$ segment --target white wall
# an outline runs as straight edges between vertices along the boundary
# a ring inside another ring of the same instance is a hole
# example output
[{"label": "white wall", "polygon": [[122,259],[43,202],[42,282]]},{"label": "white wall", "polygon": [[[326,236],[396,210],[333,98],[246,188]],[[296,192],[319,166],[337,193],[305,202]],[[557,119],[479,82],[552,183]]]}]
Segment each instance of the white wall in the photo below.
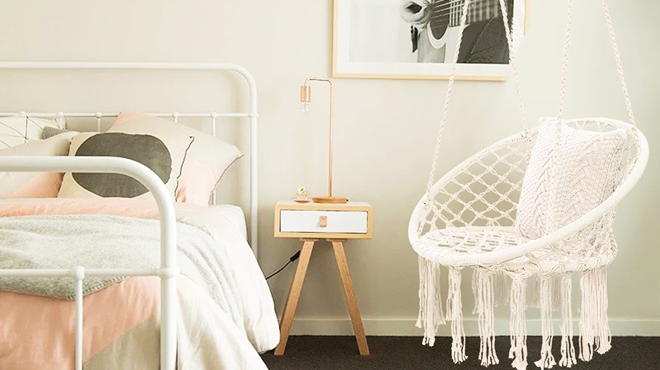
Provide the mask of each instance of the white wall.
[{"label": "white wall", "polygon": [[[237,62],[252,70],[260,89],[260,180],[261,264],[268,273],[281,265],[298,247],[296,241],[272,239],[273,205],[277,200],[290,197],[298,185],[304,184],[316,195],[326,191],[324,89],[315,88],[316,103],[311,117],[298,115],[298,87],[310,75],[327,76],[331,69],[331,0],[249,1],[131,1],[35,0],[27,2],[0,1],[0,48],[3,60],[161,61]],[[375,208],[375,239],[347,243],[347,254],[368,334],[420,334],[412,325],[417,313],[417,262],[405,235],[410,212],[424,191],[446,82],[439,81],[338,80],[336,81],[335,193],[371,202]],[[0,72],[0,110],[71,109],[182,109],[180,98],[191,108],[205,108],[213,101],[205,92],[213,91],[216,81],[234,85],[234,81],[210,75],[196,85],[187,81],[188,76],[84,74],[85,82],[77,82],[76,75],[46,76],[42,73],[21,74]],[[616,229],[621,252],[609,271],[611,320],[615,334],[660,334],[659,247],[657,242],[659,157],[653,151],[647,172],[633,193],[620,205]],[[660,6],[659,2],[610,0],[636,118],[654,150],[659,144],[660,53],[658,47]],[[566,115],[626,117],[598,0],[576,2],[574,43]],[[520,129],[512,83],[463,82],[458,84],[438,172],[442,173],[482,147]],[[565,1],[533,0],[528,34],[518,54],[529,119],[556,113],[565,5]],[[315,251],[297,315],[296,333],[351,333],[331,249],[323,245]],[[292,276],[292,267],[272,280],[271,287],[280,313]],[[238,107],[244,103],[225,95],[221,106]],[[156,93],[145,95],[139,86],[155,86]],[[471,297],[465,285],[466,307],[471,307]],[[501,310],[497,316],[506,321],[507,311]]]}]

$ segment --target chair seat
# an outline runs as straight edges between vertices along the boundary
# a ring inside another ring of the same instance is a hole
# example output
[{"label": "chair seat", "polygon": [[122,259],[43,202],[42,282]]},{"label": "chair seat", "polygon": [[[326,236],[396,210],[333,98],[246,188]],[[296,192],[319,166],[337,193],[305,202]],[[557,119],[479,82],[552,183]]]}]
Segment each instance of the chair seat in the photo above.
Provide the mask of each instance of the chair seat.
[{"label": "chair seat", "polygon": [[454,253],[461,253],[472,254],[485,253],[508,248],[522,244],[530,240],[517,233],[513,227],[473,227],[448,228],[431,231],[427,233],[420,238],[423,243],[431,243],[438,247],[450,248]]},{"label": "chair seat", "polygon": [[[460,267],[477,267],[468,262],[470,256],[508,249],[532,241],[518,233],[514,227],[471,227],[458,227],[434,230],[422,235],[415,247],[416,251],[425,259],[447,265],[442,261],[450,258],[455,261],[459,259],[467,262],[460,263]],[[565,259],[569,256],[551,252],[550,246],[536,250],[528,255],[518,257],[499,265],[500,269],[512,271],[524,268],[537,273],[565,271],[577,271],[586,267],[593,268],[607,264],[614,258],[615,254],[596,254],[588,258],[579,266],[571,261]]]}]

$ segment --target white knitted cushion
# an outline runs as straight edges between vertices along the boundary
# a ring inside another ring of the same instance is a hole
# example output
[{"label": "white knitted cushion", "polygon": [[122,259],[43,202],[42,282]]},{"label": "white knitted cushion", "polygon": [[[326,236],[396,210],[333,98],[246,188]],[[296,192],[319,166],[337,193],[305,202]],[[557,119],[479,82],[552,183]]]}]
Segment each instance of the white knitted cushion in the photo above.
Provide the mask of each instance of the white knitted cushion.
[{"label": "white knitted cushion", "polygon": [[[625,130],[619,129],[601,132],[570,127],[554,118],[543,117],[541,121],[538,137],[532,149],[529,164],[526,171],[522,186],[515,225],[518,232],[525,237],[535,239],[566,225],[580,217],[600,204],[613,192],[626,136]],[[554,159],[552,153],[557,141],[557,129],[561,129],[560,144]]]}]

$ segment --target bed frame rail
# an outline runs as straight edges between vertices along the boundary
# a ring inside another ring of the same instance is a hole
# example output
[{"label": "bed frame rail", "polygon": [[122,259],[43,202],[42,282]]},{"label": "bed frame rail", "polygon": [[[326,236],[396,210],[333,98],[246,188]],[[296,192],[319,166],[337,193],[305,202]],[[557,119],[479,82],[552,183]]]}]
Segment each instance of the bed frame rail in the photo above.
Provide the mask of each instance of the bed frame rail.
[{"label": "bed frame rail", "polygon": [[[0,171],[33,172],[65,172],[116,173],[129,176],[139,181],[153,193],[159,210],[161,237],[161,267],[157,269],[86,269],[81,266],[71,269],[46,269],[38,270],[0,269],[0,276],[42,277],[47,276],[73,276],[76,280],[76,327],[75,370],[82,370],[83,301],[82,284],[85,276],[159,276],[161,280],[161,297],[160,370],[175,370],[177,341],[176,324],[178,305],[176,286],[176,278],[179,273],[176,258],[176,222],[173,196],[169,194],[161,180],[147,167],[137,162],[123,158],[107,157],[32,157],[0,156]],[[248,112],[228,113],[155,113],[159,116],[173,117],[175,121],[180,117],[210,117],[215,124],[215,118],[230,117],[240,118],[244,117],[250,119],[250,186],[249,241],[254,253],[258,258],[258,171],[258,148],[257,143],[258,133],[257,88],[254,78],[248,70],[236,64],[220,63],[144,63],[100,62],[0,62],[0,70],[177,70],[234,71],[243,76],[249,87],[250,105]],[[97,125],[100,130],[101,118],[117,116],[116,112],[72,113],[22,113],[35,117],[82,117],[97,118]]]},{"label": "bed frame rail", "polygon": [[[258,258],[258,101],[256,81],[251,73],[245,68],[239,65],[230,63],[157,62],[0,62],[0,70],[139,70],[152,71],[156,70],[185,71],[232,71],[241,75],[248,84],[250,104],[248,112],[179,113],[153,113],[153,115],[164,117],[172,117],[175,121],[179,118],[188,117],[210,117],[213,121],[212,130],[215,137],[215,119],[220,118],[248,118],[250,123],[250,211],[247,215],[249,228],[248,241],[256,257]],[[55,113],[24,113],[19,113],[34,117],[51,118],[63,118],[67,117],[86,118],[96,118],[99,130],[102,118],[118,116],[118,112],[68,113],[61,112]],[[0,113],[0,116],[16,115],[17,113]]]},{"label": "bed frame rail", "polygon": [[157,269],[86,269],[81,266],[71,269],[0,269],[0,276],[42,277],[49,276],[73,276],[76,280],[76,328],[75,351],[75,370],[82,370],[83,358],[83,284],[84,276],[159,276],[161,280],[161,299],[160,370],[176,370],[176,350],[177,346],[176,323],[178,304],[176,286],[176,278],[179,273],[176,258],[176,221],[174,205],[174,199],[158,176],[146,166],[128,159],[113,157],[55,157],[29,156],[0,156],[0,171],[17,172],[68,172],[72,171],[92,173],[116,173],[129,176],[141,182],[154,196],[159,210],[161,251],[161,267]]}]

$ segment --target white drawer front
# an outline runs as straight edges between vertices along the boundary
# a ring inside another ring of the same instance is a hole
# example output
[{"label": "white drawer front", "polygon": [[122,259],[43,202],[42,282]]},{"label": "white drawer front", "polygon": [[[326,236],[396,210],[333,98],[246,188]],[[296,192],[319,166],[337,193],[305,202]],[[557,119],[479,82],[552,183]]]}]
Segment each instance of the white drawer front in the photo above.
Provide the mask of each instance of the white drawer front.
[{"label": "white drawer front", "polygon": [[[367,211],[308,211],[282,210],[280,214],[280,232],[299,232],[322,233],[347,233],[366,234],[368,230],[367,215]],[[322,227],[321,217],[326,217],[327,222],[327,226]]]}]

